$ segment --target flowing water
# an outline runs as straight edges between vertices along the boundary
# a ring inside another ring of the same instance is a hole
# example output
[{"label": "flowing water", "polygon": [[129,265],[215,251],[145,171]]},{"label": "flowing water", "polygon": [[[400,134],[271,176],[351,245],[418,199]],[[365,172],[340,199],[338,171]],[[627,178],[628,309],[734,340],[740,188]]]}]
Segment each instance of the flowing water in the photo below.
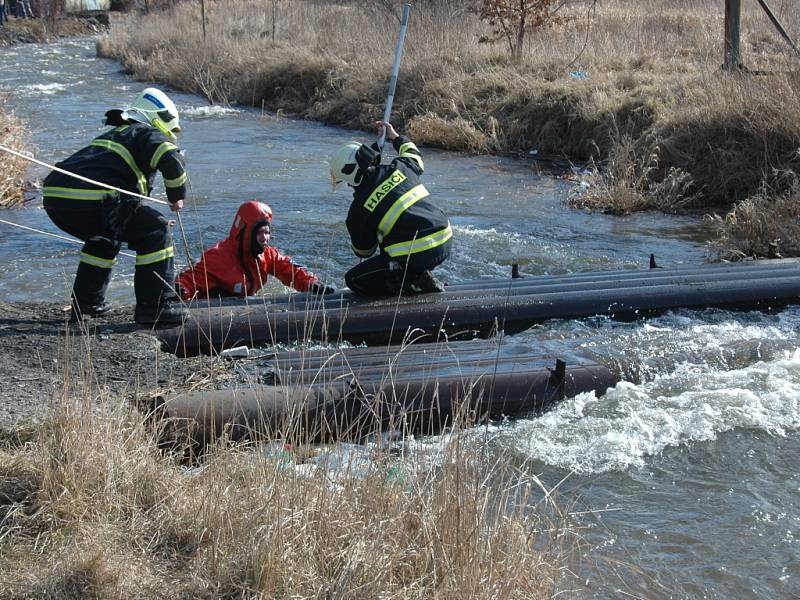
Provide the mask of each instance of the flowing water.
[{"label": "flowing water", "polygon": [[[582,598],[800,598],[800,563],[795,536],[800,537],[800,351],[800,308],[791,308],[778,314],[677,311],[647,322],[620,324],[601,319],[579,322],[555,321],[517,337],[531,342],[539,336],[578,339],[590,349],[633,359],[646,366],[643,383],[622,383],[600,399],[588,393],[566,401],[542,417],[482,428],[468,435],[487,437],[491,451],[512,456],[549,486],[556,486],[582,514],[576,516],[588,549]],[[540,173],[528,162],[425,150],[426,185],[450,216],[455,229],[454,256],[436,272],[447,281],[509,275],[511,262],[532,274],[644,268],[652,251],[662,266],[698,265],[706,256],[699,220],[648,214],[622,218],[566,210],[562,203],[572,184]],[[192,256],[225,235],[238,203],[254,197],[270,203],[275,214],[273,244],[337,286],[354,262],[343,221],[350,200],[346,189],[332,190],[327,178],[326,156],[341,142],[353,138],[368,142],[367,135],[247,110],[209,107],[198,97],[174,92],[185,130],[181,139],[192,184],[192,199],[182,214]],[[96,58],[90,40],[70,40],[51,45],[26,45],[0,49],[0,92],[8,93],[8,104],[32,128],[31,149],[45,163],[60,160],[101,132],[104,111],[125,105],[144,86],[122,75],[116,62]],[[80,246],[0,224],[0,296],[5,300],[67,300]],[[121,255],[109,294],[112,300],[132,304],[132,260]],[[2,219],[58,233],[36,201],[26,208],[2,213]],[[440,439],[421,439],[413,445],[420,458],[436,447]],[[666,359],[677,350],[691,357],[675,363]],[[178,235],[175,254],[186,256]],[[609,559],[590,567],[589,563],[600,555]]]}]

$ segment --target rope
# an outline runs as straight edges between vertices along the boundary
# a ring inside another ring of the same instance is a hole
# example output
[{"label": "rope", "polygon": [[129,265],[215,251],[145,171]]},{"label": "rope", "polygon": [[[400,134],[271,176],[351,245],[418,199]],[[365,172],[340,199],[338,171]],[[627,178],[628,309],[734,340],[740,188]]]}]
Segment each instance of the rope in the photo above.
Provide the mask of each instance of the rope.
[{"label": "rope", "polygon": [[[84,242],[80,240],[52,233],[26,226],[1,219],[0,218],[0,223],[13,226],[22,229],[48,236],[74,243],[83,244]],[[119,254],[136,259],[136,255],[122,251]]]},{"label": "rope", "polygon": [[[79,180],[93,184],[103,188],[113,190],[131,196],[163,205],[169,205],[169,202],[147,196],[126,190],[76,174],[66,170],[39,160],[2,145],[0,145],[1,150],[28,161],[32,162],[50,169],[70,176]],[[40,234],[47,235],[75,243],[84,243],[78,240],[9,222],[1,219],[0,222],[32,231]],[[189,247],[179,211],[176,211],[177,220],[183,241],[184,247],[190,266],[194,264],[189,251]],[[119,253],[123,255],[136,258],[135,255],[123,252]]]},{"label": "rope", "polygon": [[[191,268],[195,263],[191,255],[190,248],[184,228],[180,211],[176,212],[177,221],[181,235],[188,266]],[[190,196],[194,198],[194,194],[192,186],[191,180],[188,180],[188,184]],[[202,256],[202,238],[201,241],[201,246],[200,250]]]},{"label": "rope", "polygon": [[112,186],[105,183],[93,180],[76,174],[36,159],[32,157],[7,147],[0,145],[0,150],[4,151],[23,159],[40,165],[61,173],[65,174],[82,181],[131,196],[137,197],[145,200],[164,205],[169,205],[168,202]]}]

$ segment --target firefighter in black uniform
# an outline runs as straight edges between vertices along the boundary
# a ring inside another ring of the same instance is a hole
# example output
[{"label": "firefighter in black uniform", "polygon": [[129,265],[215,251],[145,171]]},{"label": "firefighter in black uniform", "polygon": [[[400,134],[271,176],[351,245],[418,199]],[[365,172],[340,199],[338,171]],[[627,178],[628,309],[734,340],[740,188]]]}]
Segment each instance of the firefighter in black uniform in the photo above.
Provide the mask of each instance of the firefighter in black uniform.
[{"label": "firefighter in black uniform", "polygon": [[424,169],[422,157],[416,145],[408,138],[398,135],[390,123],[378,120],[379,132],[385,131],[387,140],[391,141],[398,155],[390,164],[380,165],[381,156],[376,145],[369,147],[353,141],[341,146],[330,159],[331,175],[334,182],[344,181],[353,188],[353,199],[346,221],[354,254],[366,259],[345,274],[346,285],[354,292],[362,295],[394,295],[401,292],[410,293],[442,292],[443,288],[430,271],[447,259],[450,253],[452,232],[447,216],[430,201],[429,193],[419,179]]},{"label": "firefighter in black uniform", "polygon": [[[177,298],[174,289],[174,249],[168,220],[158,211],[144,204],[136,197],[118,193],[53,170],[43,183],[43,202],[49,217],[59,228],[84,241],[72,294],[73,318],[100,315],[108,310],[105,295],[114,262],[123,241],[137,253],[134,283],[136,300],[135,321],[144,324],[164,324],[180,322],[184,312],[174,302]],[[142,195],[150,195],[156,170],[161,171],[171,209],[174,213],[182,208],[186,192],[187,177],[175,134],[180,131],[178,112],[173,102],[161,90],[147,87],[126,110],[111,110],[106,113],[106,124],[114,128],[93,139],[90,144],[56,165],[68,172]]]}]

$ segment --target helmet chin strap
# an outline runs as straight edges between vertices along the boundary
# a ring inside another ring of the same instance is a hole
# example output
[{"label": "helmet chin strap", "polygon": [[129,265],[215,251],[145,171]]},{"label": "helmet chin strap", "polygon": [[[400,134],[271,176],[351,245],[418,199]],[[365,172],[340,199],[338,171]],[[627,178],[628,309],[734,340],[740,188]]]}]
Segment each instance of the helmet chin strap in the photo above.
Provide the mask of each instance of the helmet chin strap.
[{"label": "helmet chin strap", "polygon": [[175,141],[177,138],[175,134],[170,130],[166,126],[160,119],[154,118],[152,121],[152,125],[158,129],[171,141]]}]

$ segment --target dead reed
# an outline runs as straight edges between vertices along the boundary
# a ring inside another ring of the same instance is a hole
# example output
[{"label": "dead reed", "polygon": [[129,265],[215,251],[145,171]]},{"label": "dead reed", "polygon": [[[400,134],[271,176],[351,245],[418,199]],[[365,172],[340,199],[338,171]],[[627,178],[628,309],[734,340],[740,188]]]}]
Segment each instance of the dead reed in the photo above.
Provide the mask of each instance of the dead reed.
[{"label": "dead reed", "polygon": [[706,216],[706,221],[715,233],[713,248],[718,258],[728,260],[738,260],[745,257],[763,257],[796,256],[800,255],[800,186],[793,172],[790,177],[793,181],[789,192],[778,194],[765,190],[761,193],[738,203],[734,208],[724,214],[713,213]]},{"label": "dead reed", "polygon": [[[27,167],[26,161],[13,155],[0,151],[0,207],[7,208],[21,204],[23,200],[23,176]],[[25,132],[23,124],[14,114],[6,111],[0,103],[0,144],[19,152],[25,151]],[[1,95],[0,100],[4,100]]]},{"label": "dead reed", "polygon": [[[425,463],[372,446],[366,461],[310,461],[311,449],[288,454],[276,447],[242,447],[221,443],[208,452],[201,463],[189,467],[160,449],[146,418],[126,407],[102,413],[92,408],[107,399],[92,382],[91,368],[85,377],[66,381],[63,397],[56,400],[48,418],[26,435],[8,439],[0,450],[0,579],[3,598],[386,598],[551,598],[567,574],[575,545],[548,493],[536,477],[524,474],[515,458],[487,451],[483,443],[454,429]],[[82,394],[68,391],[83,386]]]}]

